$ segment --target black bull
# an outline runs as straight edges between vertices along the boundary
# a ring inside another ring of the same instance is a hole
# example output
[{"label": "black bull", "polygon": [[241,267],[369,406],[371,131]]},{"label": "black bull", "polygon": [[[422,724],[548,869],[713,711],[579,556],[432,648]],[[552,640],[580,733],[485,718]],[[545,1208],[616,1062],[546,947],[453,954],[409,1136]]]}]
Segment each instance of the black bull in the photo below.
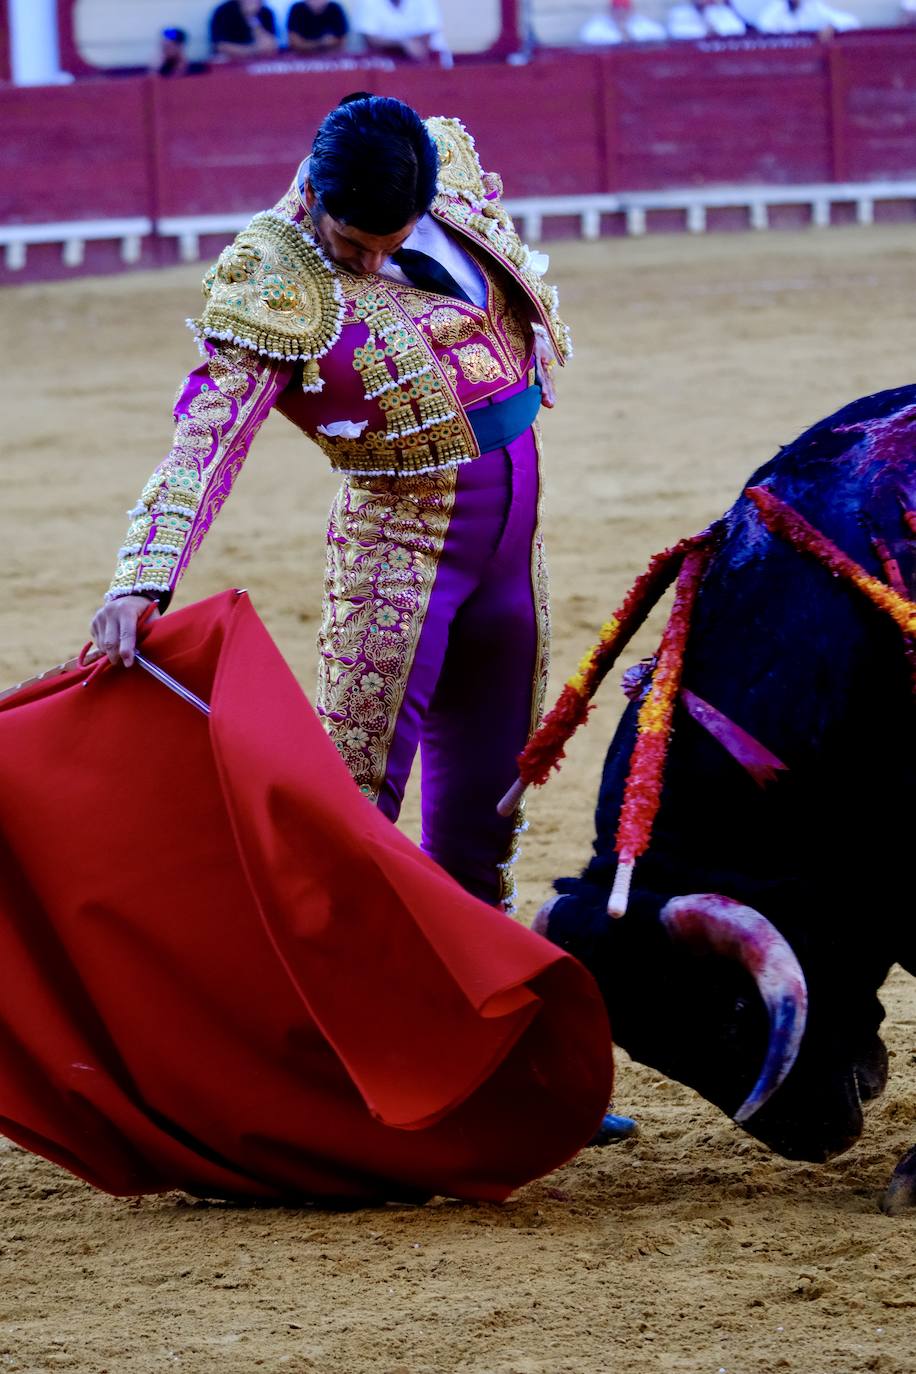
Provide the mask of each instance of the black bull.
[{"label": "black bull", "polygon": [[[824,1161],[855,1143],[863,1128],[863,1105],[884,1089],[889,1061],[879,1031],[884,1012],[877,994],[894,962],[916,975],[916,924],[913,909],[913,805],[916,794],[916,713],[905,640],[898,627],[849,583],[766,528],[754,503],[744,493],[725,516],[724,535],[701,586],[684,659],[683,686],[710,703],[784,761],[788,768],[763,789],[680,705],[676,711],[659,812],[648,852],[637,861],[627,915],[611,921],[605,909],[616,869],[615,834],[635,733],[637,705],[628,708],[607,754],[597,810],[594,855],[580,877],[558,880],[559,899],[539,917],[539,928],[586,963],[602,987],[616,1040],[633,1057],[690,1086],[731,1116],[750,1093],[768,1048],[768,1019],[753,981],[741,966],[670,938],[659,916],[668,900],[680,894],[721,893],[761,912],[788,941],[802,966],[808,990],[808,1020],[794,1067],[767,1103],[744,1124],[751,1134],[787,1158]],[[916,509],[916,385],[860,399],[810,429],[750,478],[788,503],[865,569],[885,581],[895,559],[905,595],[916,595],[916,539],[907,516]],[[899,1166],[886,1203],[891,1210],[913,1199],[913,1151]]]}]

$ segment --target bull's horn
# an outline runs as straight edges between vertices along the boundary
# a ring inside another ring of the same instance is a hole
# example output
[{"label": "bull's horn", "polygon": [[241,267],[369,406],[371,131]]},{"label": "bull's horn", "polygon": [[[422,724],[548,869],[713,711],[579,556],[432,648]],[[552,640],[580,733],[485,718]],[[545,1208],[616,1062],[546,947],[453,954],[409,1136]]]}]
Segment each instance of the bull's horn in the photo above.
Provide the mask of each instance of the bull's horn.
[{"label": "bull's horn", "polygon": [[805,1029],[807,1010],[807,989],[803,971],[792,948],[771,922],[756,910],[718,894],[692,894],[671,899],[660,912],[660,920],[674,939],[713,950],[720,955],[737,961],[752,975],[768,1013],[770,1024],[769,1042],[764,1065],[752,1090],[733,1118],[741,1124],[755,1114],[781,1085],[794,1064]]}]

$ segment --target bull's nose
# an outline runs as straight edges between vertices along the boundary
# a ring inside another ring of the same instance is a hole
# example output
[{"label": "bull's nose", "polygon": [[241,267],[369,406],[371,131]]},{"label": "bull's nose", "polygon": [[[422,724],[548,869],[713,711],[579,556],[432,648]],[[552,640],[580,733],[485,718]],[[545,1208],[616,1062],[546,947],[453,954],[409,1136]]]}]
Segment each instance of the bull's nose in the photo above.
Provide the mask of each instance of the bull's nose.
[{"label": "bull's nose", "polygon": [[553,895],[539,910],[535,916],[531,927],[534,932],[545,938],[549,938],[548,933],[550,913],[559,899],[559,895]]}]

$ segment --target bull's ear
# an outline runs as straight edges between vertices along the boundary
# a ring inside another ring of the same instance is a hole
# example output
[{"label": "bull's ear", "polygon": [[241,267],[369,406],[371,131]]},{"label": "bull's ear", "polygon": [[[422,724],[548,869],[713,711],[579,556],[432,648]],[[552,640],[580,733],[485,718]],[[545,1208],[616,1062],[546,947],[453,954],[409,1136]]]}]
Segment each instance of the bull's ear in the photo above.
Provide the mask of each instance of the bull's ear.
[{"label": "bull's ear", "polygon": [[805,1029],[807,1010],[807,990],[804,975],[794,951],[777,929],[759,911],[717,894],[694,894],[671,899],[661,910],[660,921],[673,939],[707,950],[740,963],[753,978],[768,1013],[770,1027],[768,1047],[764,1065],[750,1094],[735,1114],[735,1121],[742,1124],[761,1108],[785,1080],[795,1061]]}]

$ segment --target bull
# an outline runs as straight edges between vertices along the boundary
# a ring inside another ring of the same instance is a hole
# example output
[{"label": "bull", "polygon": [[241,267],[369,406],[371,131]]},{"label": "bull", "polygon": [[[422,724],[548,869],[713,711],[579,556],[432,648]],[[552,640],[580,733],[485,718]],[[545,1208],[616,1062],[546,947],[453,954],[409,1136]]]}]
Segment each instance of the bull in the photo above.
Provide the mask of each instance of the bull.
[{"label": "bull", "polygon": [[[694,1089],[772,1150],[791,1160],[825,1161],[851,1147],[863,1131],[863,1110],[886,1086],[888,1068],[879,991],[894,962],[916,976],[916,926],[911,911],[914,861],[912,810],[916,787],[916,715],[913,692],[916,568],[916,385],[863,397],[812,427],[758,470],[718,526],[694,601],[651,840],[635,862],[625,915],[608,917],[609,894],[621,873],[620,819],[637,736],[638,700],[628,706],[607,753],[597,807],[593,857],[578,877],[559,878],[534,927],[587,965],[602,989],[616,1041],[635,1059]],[[845,570],[790,539],[767,515],[767,502],[841,554]],[[898,1165],[881,1205],[897,1212],[916,1199],[916,1147]],[[897,616],[882,613],[882,586]]]}]

